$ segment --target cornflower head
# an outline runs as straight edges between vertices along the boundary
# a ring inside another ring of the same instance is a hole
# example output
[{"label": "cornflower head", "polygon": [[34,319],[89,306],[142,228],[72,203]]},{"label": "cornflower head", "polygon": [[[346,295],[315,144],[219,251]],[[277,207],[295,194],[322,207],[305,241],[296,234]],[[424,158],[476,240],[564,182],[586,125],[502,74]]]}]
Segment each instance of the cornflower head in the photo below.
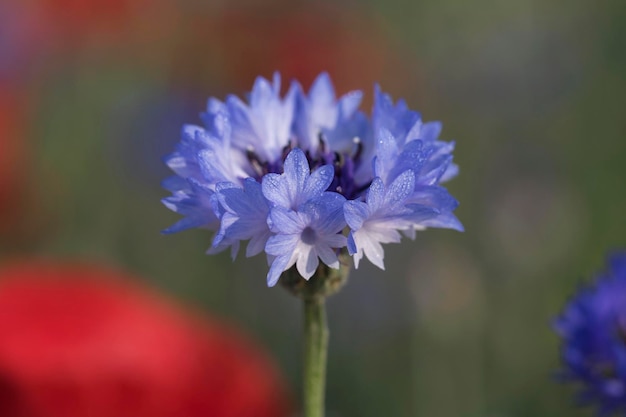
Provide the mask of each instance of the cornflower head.
[{"label": "cornflower head", "polygon": [[442,125],[438,122],[423,123],[420,114],[409,109],[404,101],[395,102],[377,87],[371,118],[359,110],[363,93],[354,91],[337,98],[329,76],[323,72],[314,82],[307,94],[297,81],[292,82],[286,94],[281,96],[279,75],[275,74],[272,81],[258,77],[246,102],[233,95],[222,101],[210,97],[205,113],[200,113],[204,126],[183,126],[181,142],[164,161],[176,175],[164,181],[164,187],[173,194],[162,201],[167,207],[185,217],[163,232],[171,233],[194,227],[206,228],[215,231],[209,254],[230,248],[232,257],[236,257],[242,241],[247,241],[246,256],[253,256],[265,251],[270,267],[266,281],[272,287],[284,271],[294,266],[302,277],[309,279],[319,267],[319,261],[332,268],[339,268],[339,254],[345,250],[354,258],[356,268],[363,256],[384,270],[383,244],[400,242],[402,235],[414,238],[416,231],[431,227],[448,228],[462,231],[463,227],[453,213],[458,203],[441,184],[458,174],[458,167],[451,162],[454,143],[438,140]]},{"label": "cornflower head", "polygon": [[623,415],[626,411],[626,251],[612,255],[609,259],[607,271],[598,276],[595,283],[581,289],[567,304],[559,317],[555,320],[554,328],[562,339],[561,358],[564,367],[560,374],[564,380],[577,383],[581,388],[577,398],[581,404],[598,406],[598,416]]}]

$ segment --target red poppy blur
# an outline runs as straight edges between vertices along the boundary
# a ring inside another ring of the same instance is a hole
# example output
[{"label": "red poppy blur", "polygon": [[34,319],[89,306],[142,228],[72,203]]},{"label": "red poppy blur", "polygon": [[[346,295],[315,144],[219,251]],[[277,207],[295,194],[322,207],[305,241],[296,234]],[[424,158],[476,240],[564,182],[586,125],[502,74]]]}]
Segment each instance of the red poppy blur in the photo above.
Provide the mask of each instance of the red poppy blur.
[{"label": "red poppy blur", "polygon": [[132,17],[139,15],[141,9],[146,7],[148,2],[144,1],[122,0],[93,0],[89,1],[79,0],[35,0],[32,4],[33,12],[43,16],[49,24],[54,26],[55,31],[70,35],[80,35],[89,32],[113,32],[124,27]]},{"label": "red poppy blur", "polygon": [[285,417],[290,409],[283,383],[271,361],[252,343],[232,328],[216,321],[200,320],[178,309],[167,301],[134,283],[132,277],[110,269],[88,265],[40,262],[13,264],[0,269],[0,416],[8,417]]},{"label": "red poppy blur", "polygon": [[329,2],[299,3],[274,0],[244,7],[227,4],[219,8],[187,17],[181,30],[182,40],[177,50],[175,77],[184,82],[192,81],[201,86],[210,75],[219,77],[222,86],[210,86],[216,95],[215,89],[220,87],[225,91],[245,91],[257,75],[270,76],[275,71],[280,71],[285,80],[297,79],[307,88],[321,71],[329,71],[339,94],[354,89],[365,89],[369,94],[375,82],[381,82],[387,91],[414,86],[416,74],[408,57],[399,53],[397,45],[390,39],[382,21],[360,4],[359,8]]}]

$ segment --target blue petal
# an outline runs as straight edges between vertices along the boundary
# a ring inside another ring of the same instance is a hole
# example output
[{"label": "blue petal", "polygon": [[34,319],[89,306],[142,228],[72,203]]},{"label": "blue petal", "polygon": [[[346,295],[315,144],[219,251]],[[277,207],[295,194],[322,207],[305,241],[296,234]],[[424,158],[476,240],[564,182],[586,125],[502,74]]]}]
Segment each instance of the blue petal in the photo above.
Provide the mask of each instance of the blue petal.
[{"label": "blue petal", "polygon": [[276,174],[267,174],[263,177],[262,184],[263,195],[275,205],[294,210],[298,208],[309,200],[321,196],[333,180],[334,170],[332,166],[322,166],[311,175],[309,175],[309,164],[305,155],[300,149],[296,148],[291,151],[287,157],[284,164],[284,173],[280,175]]},{"label": "blue petal", "polygon": [[275,258],[272,263],[269,271],[267,277],[267,283],[268,287],[273,287],[278,281],[283,271],[289,268],[289,266],[291,255],[283,255]]},{"label": "blue petal", "polygon": [[271,208],[268,220],[269,227],[274,233],[289,234],[295,234],[299,233],[303,230],[304,226],[297,213],[279,206]]},{"label": "blue petal", "polygon": [[217,229],[217,219],[213,210],[212,201],[214,193],[208,188],[192,179],[188,179],[188,191],[184,192],[174,192],[173,195],[162,200],[163,204],[169,209],[187,217],[181,220],[172,226],[164,230],[163,233],[175,233],[187,229],[197,227],[207,227],[213,229]]},{"label": "blue petal", "polygon": [[371,214],[377,211],[383,206],[385,198],[385,189],[383,181],[377,176],[372,182],[368,190],[366,199],[369,210]]},{"label": "blue petal", "polygon": [[446,189],[440,186],[420,186],[416,186],[414,193],[410,196],[407,202],[424,205],[435,208],[441,211],[454,211],[458,206],[458,201],[453,197],[449,193]]},{"label": "blue petal", "polygon": [[407,135],[411,129],[421,118],[419,113],[409,110],[404,101],[400,99],[395,106],[393,101],[389,95],[383,93],[377,84],[375,87],[375,100],[372,119],[375,131],[382,129],[388,130],[392,135],[398,139],[401,146],[406,140]]},{"label": "blue petal", "polygon": [[[434,208],[426,206],[415,204],[407,204],[406,207],[411,211],[402,217],[411,221],[416,225],[420,225],[427,226],[427,222],[438,217],[443,214],[438,210]],[[445,225],[440,227],[446,227]]]},{"label": "blue petal", "polygon": [[295,249],[299,240],[299,235],[282,234],[278,234],[269,238],[265,246],[265,251],[271,255],[280,256],[289,254],[290,255]]},{"label": "blue petal", "polygon": [[304,189],[305,180],[308,178],[310,172],[309,163],[305,155],[300,149],[296,148],[289,153],[284,163],[284,176],[287,186],[286,190],[289,194],[290,200],[292,201],[296,200],[300,191]]},{"label": "blue petal", "polygon": [[424,123],[422,127],[421,132],[420,139],[427,141],[432,141],[437,140],[442,130],[442,123],[438,121],[431,121],[433,122]]},{"label": "blue petal", "polygon": [[265,175],[262,180],[262,190],[265,197],[274,204],[284,207],[291,207],[291,201],[280,175],[271,173]]},{"label": "blue petal", "polygon": [[305,185],[302,191],[305,200],[321,195],[325,191],[327,190],[333,180],[335,172],[333,165],[324,165],[312,173],[309,178],[305,181]]},{"label": "blue petal", "polygon": [[347,246],[349,254],[349,255],[353,255],[356,254],[358,250],[356,244],[354,240],[353,233],[354,232],[350,231],[347,241]]},{"label": "blue petal", "polygon": [[385,179],[395,166],[399,153],[398,145],[397,145],[396,140],[389,130],[383,128],[379,130],[377,134],[376,151],[376,156],[374,162],[374,174],[384,179]]},{"label": "blue petal", "polygon": [[319,264],[319,261],[317,253],[314,247],[310,247],[309,250],[299,255],[296,262],[296,267],[298,271],[303,278],[307,280],[311,278],[315,272]]},{"label": "blue petal", "polygon": [[[274,98],[275,94],[275,89],[265,78],[261,77],[257,77],[254,84],[252,91],[250,95],[250,107],[261,107],[269,102]],[[280,87],[280,80],[278,77],[278,90]]]},{"label": "blue petal", "polygon": [[412,170],[407,170],[398,176],[391,184],[386,192],[386,203],[390,206],[395,206],[399,204],[403,204],[407,197],[413,193],[415,185],[415,176]]},{"label": "blue petal", "polygon": [[446,170],[439,180],[440,184],[448,181],[452,179],[458,175],[459,173],[459,166],[453,163],[450,163],[447,168]]},{"label": "blue petal", "polygon": [[431,160],[424,166],[419,174],[418,180],[419,184],[426,185],[434,185],[438,184],[440,180],[446,171],[452,160],[452,155],[442,155],[432,160]]},{"label": "blue petal", "polygon": [[215,220],[212,216],[202,217],[198,216],[196,217],[187,217],[180,220],[173,225],[167,228],[162,231],[163,234],[171,234],[186,230],[193,228],[203,227],[211,223]]},{"label": "blue petal", "polygon": [[329,76],[327,72],[322,72],[314,81],[309,92],[309,96],[311,101],[324,105],[333,106],[335,101],[335,92],[331,81]]},{"label": "blue petal", "polygon": [[178,191],[182,191],[189,190],[188,186],[188,182],[183,178],[179,176],[172,176],[167,178],[161,182],[161,186],[165,189],[171,192]]},{"label": "blue petal", "polygon": [[[333,244],[332,246],[320,245],[316,245],[316,250],[317,254],[324,264],[332,268],[339,269],[339,260],[336,251],[331,248],[335,248],[342,247],[346,245],[344,236],[338,236],[336,237],[340,237],[342,241],[338,244]],[[324,242],[328,244],[328,241]]]},{"label": "blue petal", "polygon": [[462,224],[458,219],[453,213],[447,212],[449,213],[442,213],[435,217],[427,220],[422,221],[421,224],[428,227],[443,228],[451,229],[456,231],[463,232],[464,228]]},{"label": "blue petal", "polygon": [[365,219],[369,216],[369,212],[367,204],[359,201],[347,201],[343,207],[345,219],[349,227],[353,230],[359,230],[362,226]]},{"label": "blue petal", "polygon": [[419,182],[421,177],[419,173],[421,172],[424,165],[435,149],[431,148],[424,148],[422,140],[414,140],[405,145],[401,153],[395,159],[391,165],[391,168],[386,176],[386,182],[387,184],[394,180],[398,175],[407,170],[413,170],[416,174],[416,181]]},{"label": "blue petal", "polygon": [[352,116],[358,109],[361,103],[363,96],[362,91],[352,91],[344,95],[340,98],[338,102],[339,108],[339,118],[348,118]]},{"label": "blue petal", "polygon": [[346,201],[344,197],[337,193],[331,192],[326,192],[320,197],[310,200],[301,208],[300,212],[309,218],[312,226],[323,234],[334,234],[342,230],[346,225],[343,213],[343,206]]},{"label": "blue petal", "polygon": [[270,236],[267,220],[269,212],[269,203],[262,194],[260,185],[253,178],[249,178],[244,181],[243,189],[231,183],[219,183],[216,187],[216,199],[219,203],[219,208],[225,212],[221,217],[220,232],[216,235],[212,247],[233,245],[233,255],[237,255],[235,247],[240,241],[249,239],[254,242],[252,248],[249,244],[247,251],[247,256],[252,256],[259,253],[258,247],[264,243]]}]

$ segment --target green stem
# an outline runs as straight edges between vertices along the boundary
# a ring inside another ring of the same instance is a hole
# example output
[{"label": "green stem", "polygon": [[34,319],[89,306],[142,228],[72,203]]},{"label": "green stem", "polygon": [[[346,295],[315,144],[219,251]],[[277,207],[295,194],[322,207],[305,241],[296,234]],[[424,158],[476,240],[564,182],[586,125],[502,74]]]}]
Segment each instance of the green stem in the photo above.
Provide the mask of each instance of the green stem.
[{"label": "green stem", "polygon": [[304,417],[324,417],[324,403],[325,389],[326,367],[328,340],[329,334],[326,320],[325,305],[325,297],[304,297],[305,330],[304,375]]},{"label": "green stem", "polygon": [[350,265],[348,253],[344,252],[339,255],[340,263],[340,269],[334,269],[324,265],[320,265],[315,273],[310,279],[306,280],[298,273],[295,267],[291,268],[282,275],[279,282],[290,292],[303,300],[304,304],[304,352],[303,417],[324,417],[324,404],[327,354],[329,333],[327,325],[325,309],[325,299],[339,290],[347,281]]}]

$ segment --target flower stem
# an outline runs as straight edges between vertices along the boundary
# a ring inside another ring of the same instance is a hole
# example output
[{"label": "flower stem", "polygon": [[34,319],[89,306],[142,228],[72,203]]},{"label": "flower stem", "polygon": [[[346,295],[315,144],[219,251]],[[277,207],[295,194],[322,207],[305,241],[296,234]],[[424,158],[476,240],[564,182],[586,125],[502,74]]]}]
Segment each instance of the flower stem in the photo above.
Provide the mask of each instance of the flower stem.
[{"label": "flower stem", "polygon": [[327,297],[337,292],[347,281],[350,268],[349,255],[345,252],[339,255],[340,269],[334,269],[322,264],[311,278],[306,281],[298,272],[294,266],[282,275],[279,282],[290,292],[304,301],[304,352],[303,417],[324,417],[324,407],[326,367],[329,334],[327,324],[325,308],[325,301]]},{"label": "flower stem", "polygon": [[326,367],[328,343],[329,334],[327,325],[325,307],[325,297],[304,297],[305,332],[304,371],[304,417],[324,417],[324,411],[325,383],[326,375]]}]

